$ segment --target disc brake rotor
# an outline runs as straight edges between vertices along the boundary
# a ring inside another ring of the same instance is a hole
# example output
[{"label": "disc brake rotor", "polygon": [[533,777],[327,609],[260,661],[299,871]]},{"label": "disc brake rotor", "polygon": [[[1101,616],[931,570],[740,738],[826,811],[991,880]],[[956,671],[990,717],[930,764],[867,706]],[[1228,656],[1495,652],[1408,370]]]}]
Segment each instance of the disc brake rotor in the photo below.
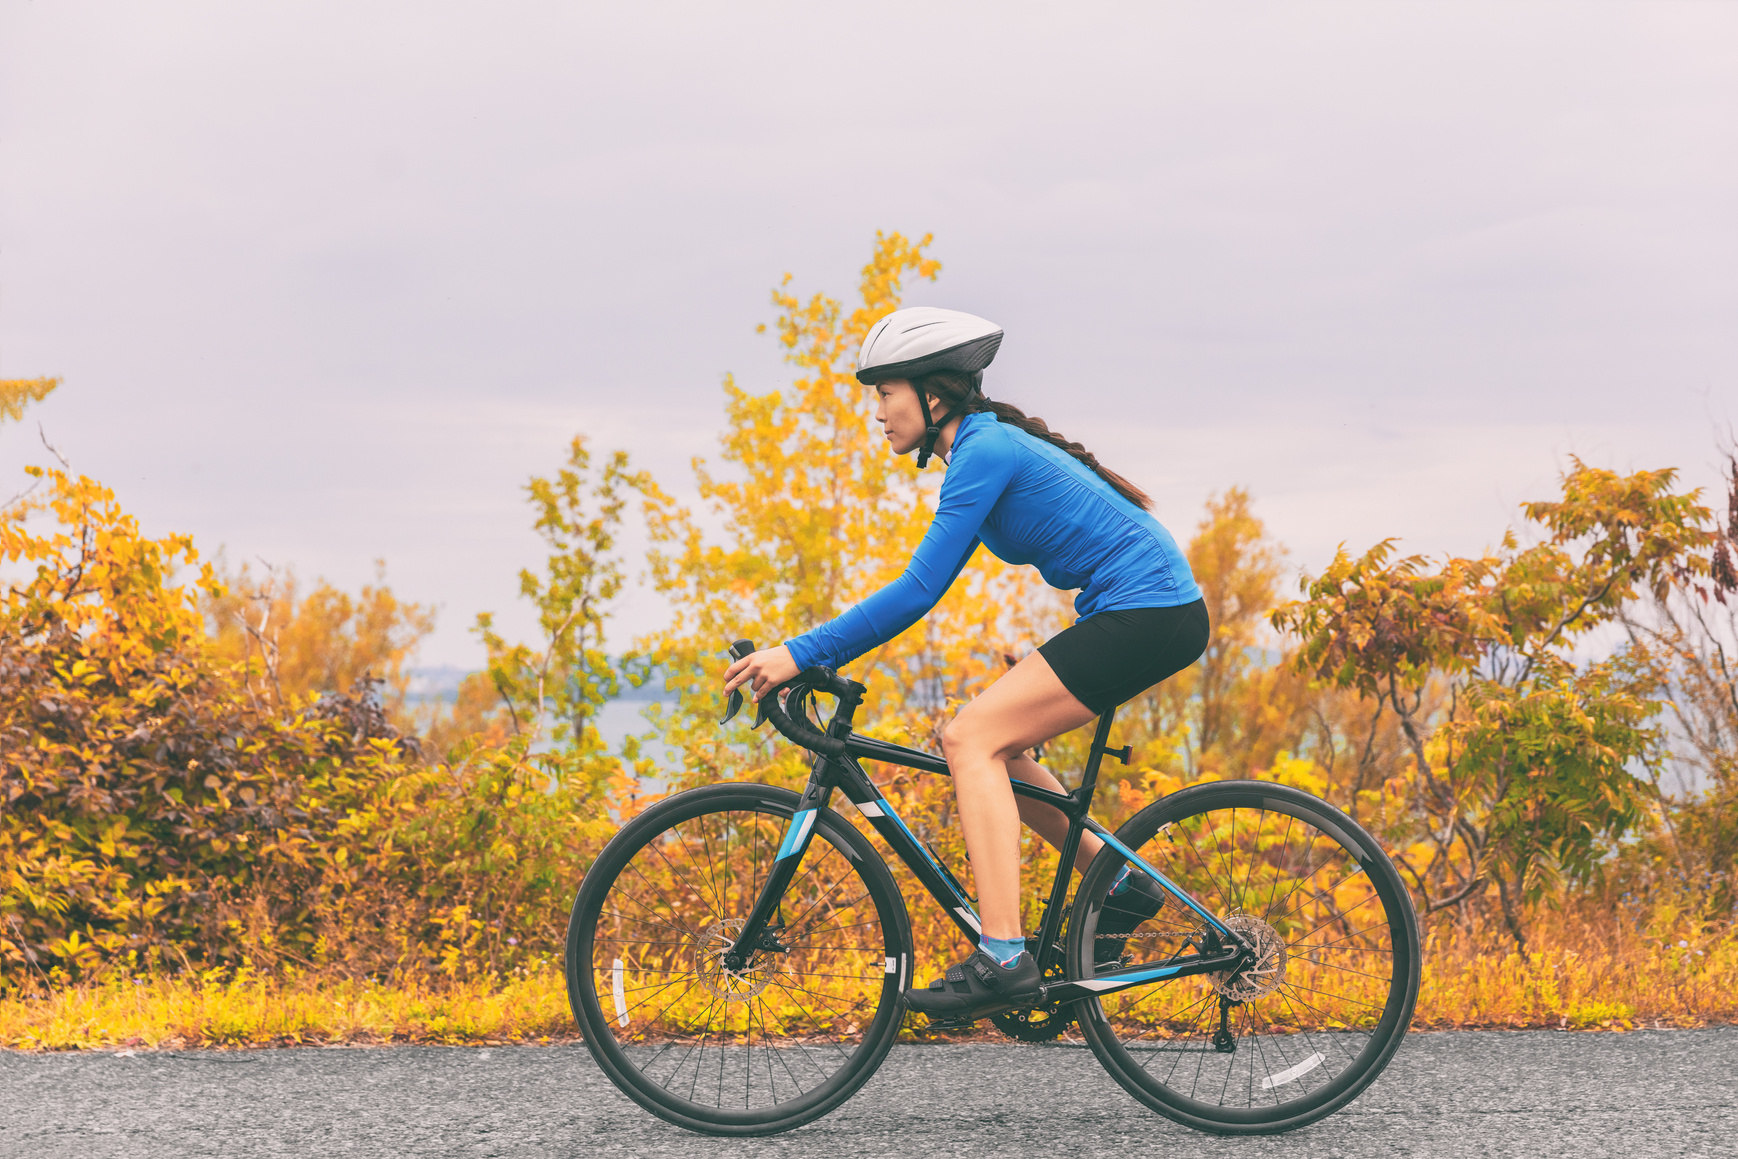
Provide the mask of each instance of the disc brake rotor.
[{"label": "disc brake rotor", "polygon": [[1214,990],[1222,997],[1237,1002],[1248,1002],[1269,994],[1284,981],[1288,958],[1285,942],[1272,925],[1250,914],[1236,913],[1224,920],[1224,925],[1244,939],[1254,951],[1256,959],[1241,971],[1223,971],[1206,975]]},{"label": "disc brake rotor", "polygon": [[733,971],[724,966],[724,957],[747,922],[745,918],[728,918],[715,923],[700,933],[694,951],[694,971],[700,982],[708,991],[728,1002],[744,1002],[760,994],[779,973],[772,955],[757,952],[743,970]]}]

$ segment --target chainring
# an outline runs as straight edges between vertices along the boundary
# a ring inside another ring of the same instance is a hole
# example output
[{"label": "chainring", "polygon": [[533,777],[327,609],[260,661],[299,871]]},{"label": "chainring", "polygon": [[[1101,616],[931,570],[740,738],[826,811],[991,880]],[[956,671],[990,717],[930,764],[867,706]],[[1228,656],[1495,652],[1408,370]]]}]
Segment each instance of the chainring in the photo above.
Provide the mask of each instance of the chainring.
[{"label": "chainring", "polygon": [[[1055,1040],[1067,1031],[1074,1021],[1073,1013],[1060,1002],[1050,1002],[1035,1007],[1013,1010],[990,1016],[990,1020],[997,1029],[1010,1038],[1027,1043],[1041,1043]],[[1065,973],[1059,961],[1047,970],[1045,975],[1046,981],[1061,981]],[[1036,953],[1036,939],[1028,939],[1028,951]]]},{"label": "chainring", "polygon": [[1065,1011],[1060,1003],[1048,1003],[1038,1007],[1009,1011],[991,1016],[991,1023],[1005,1035],[1020,1042],[1037,1043],[1052,1041],[1060,1037],[1074,1022],[1072,1013]]}]

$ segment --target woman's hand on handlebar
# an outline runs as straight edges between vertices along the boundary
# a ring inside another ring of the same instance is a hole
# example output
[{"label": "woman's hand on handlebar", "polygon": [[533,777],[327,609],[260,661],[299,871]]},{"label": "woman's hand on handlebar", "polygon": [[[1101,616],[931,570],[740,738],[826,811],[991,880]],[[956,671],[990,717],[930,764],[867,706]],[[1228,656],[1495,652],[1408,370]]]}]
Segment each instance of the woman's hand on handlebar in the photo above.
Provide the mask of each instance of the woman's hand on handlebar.
[{"label": "woman's hand on handlebar", "polygon": [[726,671],[724,691],[726,695],[745,684],[749,686],[752,700],[758,702],[766,691],[779,687],[796,677],[800,671],[786,646],[779,646],[754,652],[732,664]]}]

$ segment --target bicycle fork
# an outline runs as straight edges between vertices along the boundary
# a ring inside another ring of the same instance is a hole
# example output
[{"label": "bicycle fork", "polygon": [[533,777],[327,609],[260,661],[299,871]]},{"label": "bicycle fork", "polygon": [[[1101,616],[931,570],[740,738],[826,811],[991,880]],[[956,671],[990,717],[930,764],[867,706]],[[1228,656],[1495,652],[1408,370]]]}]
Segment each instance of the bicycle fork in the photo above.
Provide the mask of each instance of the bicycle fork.
[{"label": "bicycle fork", "polygon": [[772,867],[740,934],[722,957],[723,968],[733,972],[743,971],[756,952],[785,952],[790,948],[777,939],[783,923],[774,924],[773,919],[812,839],[819,812],[826,807],[833,791],[832,782],[822,775],[819,763],[826,759],[818,757],[807,788],[787,828]]}]

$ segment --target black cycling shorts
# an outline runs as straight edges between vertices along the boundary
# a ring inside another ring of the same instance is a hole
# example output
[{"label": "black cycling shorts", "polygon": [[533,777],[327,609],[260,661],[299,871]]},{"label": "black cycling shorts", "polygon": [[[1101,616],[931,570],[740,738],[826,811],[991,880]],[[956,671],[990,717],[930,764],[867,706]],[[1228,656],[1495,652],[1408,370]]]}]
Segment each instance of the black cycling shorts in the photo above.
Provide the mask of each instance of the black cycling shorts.
[{"label": "black cycling shorts", "polygon": [[1101,714],[1130,700],[1201,658],[1209,640],[1209,619],[1203,599],[1186,605],[1101,612],[1079,621],[1040,646],[1039,650],[1064,685],[1084,706]]}]

